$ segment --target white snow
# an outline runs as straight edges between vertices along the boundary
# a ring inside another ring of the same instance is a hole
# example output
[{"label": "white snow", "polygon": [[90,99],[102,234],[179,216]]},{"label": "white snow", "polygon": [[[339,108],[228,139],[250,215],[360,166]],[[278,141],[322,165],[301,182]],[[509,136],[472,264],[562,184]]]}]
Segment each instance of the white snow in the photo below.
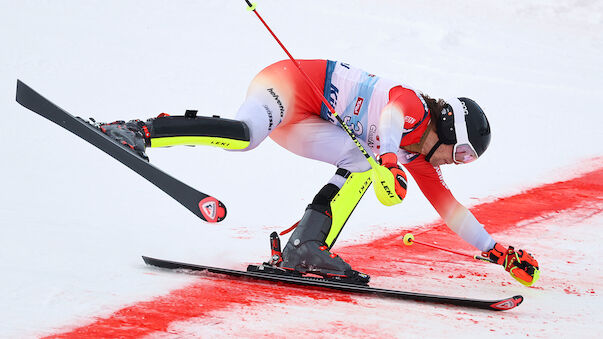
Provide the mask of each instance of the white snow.
[{"label": "white snow", "polygon": [[[603,250],[595,246],[585,246],[577,250],[563,240],[568,230],[581,239],[597,236],[597,227],[603,223],[603,216],[599,215],[591,218],[576,216],[563,216],[523,228],[521,233],[540,234],[541,243],[533,245],[535,252],[545,254],[539,258],[545,276],[538,284],[543,290],[529,290],[517,284],[501,287],[497,278],[483,279],[476,277],[462,280],[463,287],[446,277],[449,273],[434,271],[423,272],[435,279],[435,283],[428,284],[424,276],[405,277],[401,285],[407,289],[462,296],[468,292],[474,297],[492,298],[492,294],[506,295],[521,294],[527,299],[520,307],[504,314],[485,311],[469,311],[455,307],[438,307],[435,311],[432,305],[361,297],[353,298],[354,302],[331,300],[314,300],[308,297],[292,297],[285,302],[279,301],[253,306],[239,306],[212,313],[211,317],[190,319],[184,322],[176,322],[167,330],[172,336],[162,333],[152,334],[150,338],[209,336],[234,337],[244,332],[244,337],[274,336],[279,337],[373,337],[426,337],[441,338],[520,337],[557,338],[566,337],[570,334],[577,338],[596,337],[595,333],[602,328],[600,322],[602,300],[599,294],[590,294],[589,290],[600,291],[603,287],[601,280],[601,270]],[[584,274],[576,273],[576,266],[586,268]],[[501,234],[502,238],[514,239],[513,234]],[[559,277],[573,277],[572,281],[560,281]],[[484,284],[490,284],[488,291],[483,291]],[[591,276],[597,274],[599,278],[594,282]],[[566,263],[568,257],[575,261],[570,264]],[[284,313],[285,319],[279,320]]]},{"label": "white snow", "polygon": [[[304,207],[334,172],[332,167],[292,155],[269,140],[252,152],[236,154],[204,147],[149,150],[152,162],[181,180],[226,202],[229,217],[218,225],[205,224],[146,181],[84,141],[18,105],[14,99],[16,79],[20,79],[73,114],[105,121],[150,117],[163,112],[180,115],[186,109],[199,109],[202,114],[233,117],[251,79],[264,66],[286,57],[242,1],[89,0],[21,1],[0,0],[0,108],[2,112],[0,139],[0,273],[0,338],[33,337],[83,325],[133,303],[157,296],[197,280],[189,275],[151,275],[140,259],[140,254],[231,267],[266,258],[269,232],[287,228],[300,217]],[[487,2],[471,0],[414,2],[400,1],[259,1],[257,9],[296,58],[326,58],[345,61],[384,77],[396,79],[436,97],[467,96],[476,99],[488,114],[494,138],[486,155],[472,165],[443,168],[444,175],[458,200],[468,205],[521,191],[526,188],[567,178],[591,168],[601,168],[601,142],[603,78],[603,2],[583,0],[519,0]],[[590,268],[582,277],[585,284],[595,284],[596,296],[581,298],[552,293],[535,297],[507,317],[528,334],[594,336],[601,328],[601,253],[597,230],[603,223],[600,215],[571,224],[572,233],[566,233],[563,219],[529,227],[540,227],[545,236],[519,240],[540,254],[544,261],[544,277],[573,280],[577,271]],[[489,334],[488,326],[503,327],[497,317],[473,325],[466,314],[458,321],[447,316],[451,309],[434,315],[421,305],[363,300],[352,306],[336,301],[316,304],[323,325],[349,314],[358,327],[377,320],[362,318],[367,310],[406,310],[407,320],[390,313],[381,330],[398,336],[427,334],[433,337],[451,333],[450,327],[471,336]],[[343,245],[434,220],[438,216],[413,184],[403,205],[386,209],[369,193],[359,205],[339,241]],[[279,319],[278,310],[303,313],[292,304],[283,304],[272,314],[260,314],[254,322],[237,323],[236,312],[225,312],[220,326],[204,326],[204,321],[173,324],[184,335],[262,333],[264,316]],[[298,335],[318,321],[316,314],[300,321],[298,328],[283,320],[274,326]],[[564,266],[553,252],[560,247],[586,256],[574,266]],[[494,288],[475,283],[475,292],[488,295]],[[555,309],[547,323],[541,323],[540,311]],[[515,285],[512,289],[531,298],[530,291]],[[463,294],[466,289],[448,285],[451,291]],[[430,285],[427,276],[419,283]]]}]

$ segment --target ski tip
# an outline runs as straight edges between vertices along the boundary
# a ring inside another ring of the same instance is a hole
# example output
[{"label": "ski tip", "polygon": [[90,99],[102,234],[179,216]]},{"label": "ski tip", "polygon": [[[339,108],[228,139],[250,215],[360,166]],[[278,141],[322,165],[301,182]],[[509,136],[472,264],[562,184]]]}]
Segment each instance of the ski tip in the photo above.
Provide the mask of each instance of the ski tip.
[{"label": "ski tip", "polygon": [[22,81],[19,79],[17,79],[16,92],[16,101],[24,107],[29,109],[33,111],[33,110],[28,103],[28,98],[32,96],[42,96]]},{"label": "ski tip", "polygon": [[19,79],[17,79],[16,92],[16,101],[19,102],[19,93],[22,87],[27,86],[26,84]]},{"label": "ski tip", "polygon": [[514,308],[518,306],[523,302],[524,298],[520,295],[517,295],[512,297],[498,301],[490,305],[490,308],[494,310],[499,311],[509,310]]},{"label": "ski tip", "polygon": [[156,263],[157,259],[145,256],[142,256],[142,258],[145,263],[146,264],[151,266],[155,266],[155,261]]},{"label": "ski tip", "polygon": [[19,79],[18,78],[16,84],[17,92],[21,91],[20,90],[20,89],[25,88],[30,88],[29,86]]}]

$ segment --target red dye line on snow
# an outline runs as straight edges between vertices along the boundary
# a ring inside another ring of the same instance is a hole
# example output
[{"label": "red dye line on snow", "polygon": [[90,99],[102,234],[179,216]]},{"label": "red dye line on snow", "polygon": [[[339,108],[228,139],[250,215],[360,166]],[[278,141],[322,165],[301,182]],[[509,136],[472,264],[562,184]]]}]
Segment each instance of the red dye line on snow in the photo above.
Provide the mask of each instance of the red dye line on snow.
[{"label": "red dye line on snow", "polygon": [[[521,240],[521,224],[533,220],[538,220],[554,216],[563,211],[580,209],[589,215],[601,212],[601,205],[603,201],[603,167],[573,179],[554,183],[530,189],[519,194],[474,206],[471,211],[491,234],[513,229]],[[458,256],[450,254],[424,246],[414,245],[410,247],[403,244],[402,239],[404,235],[409,230],[405,230],[377,240],[371,243],[345,247],[336,251],[358,269],[371,275],[382,276],[393,275],[400,270],[398,266],[407,256],[411,247],[412,256],[422,255],[429,257],[428,253],[437,253],[438,260],[442,261],[449,257],[451,261],[459,262]],[[457,250],[467,250],[467,253],[472,253],[476,250],[463,241],[442,222],[437,222],[421,231],[413,233],[418,239]],[[366,253],[372,253],[367,259]]]},{"label": "red dye line on snow", "polygon": [[[99,319],[90,324],[65,333],[54,335],[48,338],[139,337],[153,333],[169,331],[169,325],[175,322],[191,320],[195,318],[211,317],[211,312],[261,303],[286,302],[291,297],[337,300],[345,302],[354,302],[351,297],[343,293],[328,292],[318,288],[311,289],[285,285],[273,285],[266,289],[266,283],[233,280],[215,275],[210,278],[201,279],[196,283],[152,300],[143,302],[121,309],[107,318]],[[491,234],[513,229],[520,233],[521,223],[540,217],[545,217],[566,210],[591,208],[593,214],[600,213],[603,200],[603,167],[574,179],[545,185],[531,189],[519,194],[475,206],[471,210]],[[349,246],[338,249],[339,253],[356,268],[375,276],[400,274],[400,264],[405,258],[426,255],[437,251],[426,247],[413,246],[409,247],[402,244],[402,238],[406,231],[397,233],[366,244]],[[426,231],[414,234],[443,246],[459,248],[458,238],[442,223],[436,223]],[[470,245],[464,245],[460,247],[471,251]],[[367,258],[366,253],[372,253]]]}]

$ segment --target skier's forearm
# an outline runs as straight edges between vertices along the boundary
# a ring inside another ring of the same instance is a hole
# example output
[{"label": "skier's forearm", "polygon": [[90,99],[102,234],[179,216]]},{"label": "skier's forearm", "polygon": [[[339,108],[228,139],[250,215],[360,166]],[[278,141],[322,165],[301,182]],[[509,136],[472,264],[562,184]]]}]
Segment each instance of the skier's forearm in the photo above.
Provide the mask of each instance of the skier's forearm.
[{"label": "skier's forearm", "polygon": [[423,159],[421,158],[405,165],[417,183],[422,192],[446,223],[448,227],[467,242],[481,251],[486,251],[490,249],[494,246],[494,242],[491,237],[484,228],[468,209],[458,202],[447,187],[440,172],[439,167],[434,167]]},{"label": "skier's forearm", "polygon": [[483,252],[487,251],[493,247],[495,243],[491,236],[489,234],[470,211],[462,205],[460,203],[445,220],[448,227],[467,242],[479,250]]}]

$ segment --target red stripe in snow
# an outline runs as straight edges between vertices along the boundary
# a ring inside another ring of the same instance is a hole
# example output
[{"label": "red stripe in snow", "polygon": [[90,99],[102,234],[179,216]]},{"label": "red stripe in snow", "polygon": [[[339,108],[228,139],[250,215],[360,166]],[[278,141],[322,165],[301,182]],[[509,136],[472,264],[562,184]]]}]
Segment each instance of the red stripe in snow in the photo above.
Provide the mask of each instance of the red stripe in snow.
[{"label": "red stripe in snow", "polygon": [[[172,291],[168,294],[148,301],[143,301],[115,312],[110,317],[98,319],[88,325],[47,338],[81,338],[138,337],[157,332],[169,332],[169,325],[175,322],[191,320],[195,318],[211,318],[211,312],[227,310],[234,307],[242,307],[253,304],[283,302],[286,297],[296,296],[353,302],[354,299],[343,293],[326,292],[320,289],[307,289],[284,285],[277,285],[267,289],[264,283],[235,280],[213,275],[211,278],[204,278],[187,287]],[[578,209],[600,214],[603,201],[603,167],[574,179],[548,184],[508,197],[477,205],[470,209],[491,234],[513,229],[521,236],[521,224],[536,218],[545,218],[565,210]],[[432,249],[415,245],[411,247],[402,244],[402,237],[409,230],[404,230],[369,243],[338,248],[337,252],[356,268],[375,276],[400,275],[400,263],[406,259],[416,257],[427,258],[434,257],[436,261],[445,259],[448,254]],[[440,222],[427,229],[416,233],[424,241],[436,242],[440,245],[471,252],[471,247],[465,244],[444,225]],[[450,260],[458,261],[460,258],[450,257]]]}]

